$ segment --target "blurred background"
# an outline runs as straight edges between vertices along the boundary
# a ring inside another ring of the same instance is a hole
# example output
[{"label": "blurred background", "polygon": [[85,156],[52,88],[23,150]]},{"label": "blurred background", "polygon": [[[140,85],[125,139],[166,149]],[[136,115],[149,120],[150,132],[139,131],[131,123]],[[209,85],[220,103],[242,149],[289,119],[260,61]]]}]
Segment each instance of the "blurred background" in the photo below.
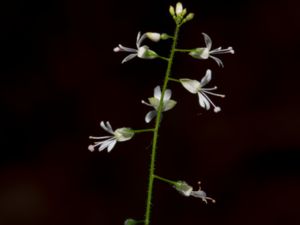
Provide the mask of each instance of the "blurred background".
[{"label": "blurred background", "polygon": [[[169,5],[175,5],[176,1],[139,1],[63,0],[59,1],[12,0],[0,2],[0,57],[1,150],[0,155],[0,225],[121,225],[126,218],[143,219],[151,143],[151,134],[136,135],[132,141],[117,144],[111,153],[88,152],[87,146],[92,143],[87,136],[102,136],[107,134],[98,126],[101,120],[110,121],[114,128],[127,126],[137,129],[152,127],[144,123],[144,116],[151,109],[139,102],[153,95],[153,88],[162,82],[166,65],[164,61],[135,59],[122,65],[121,61],[128,53],[113,53],[112,49],[119,43],[134,48],[137,32],[151,31],[172,33],[174,29],[173,21],[168,12]],[[222,224],[293,225],[300,223],[300,173],[299,62],[300,25],[299,2],[295,0],[257,0],[247,1],[227,0],[187,0],[182,2],[188,10],[196,14],[194,20],[183,26],[178,45],[183,49],[204,46],[203,31],[213,39],[213,47],[224,47],[233,46],[237,54],[220,56],[226,67],[220,68],[213,60],[199,61],[183,54],[176,56],[174,67],[174,77],[187,77],[200,80],[208,67],[213,71],[212,85],[218,85],[220,93],[226,93],[226,99],[212,99],[223,110],[218,114],[203,110],[198,104],[198,99],[175,83],[169,83],[178,106],[171,111],[165,113],[160,135],[156,170],[158,175],[175,180],[184,180],[196,188],[199,180],[207,194],[217,200],[216,204],[205,205],[200,199],[183,197],[165,183],[155,183],[152,224],[218,225]],[[153,50],[167,56],[171,42],[149,43]]]}]

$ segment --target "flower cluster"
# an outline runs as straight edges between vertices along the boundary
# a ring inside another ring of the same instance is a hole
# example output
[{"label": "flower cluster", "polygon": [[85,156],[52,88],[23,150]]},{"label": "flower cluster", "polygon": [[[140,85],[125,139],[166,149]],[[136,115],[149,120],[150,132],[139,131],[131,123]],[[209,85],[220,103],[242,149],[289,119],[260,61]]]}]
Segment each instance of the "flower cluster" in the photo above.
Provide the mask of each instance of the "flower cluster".
[{"label": "flower cluster", "polygon": [[[196,59],[204,60],[211,59],[215,61],[219,67],[224,67],[223,61],[215,55],[226,54],[235,54],[232,47],[225,48],[219,47],[212,50],[212,40],[206,33],[202,33],[205,41],[205,47],[198,47],[190,49],[180,49],[176,48],[180,26],[194,18],[194,13],[188,13],[186,8],[183,7],[182,3],[178,2],[175,7],[170,5],[169,12],[173,19],[176,25],[176,29],[173,36],[166,33],[148,32],[142,33],[138,32],[135,43],[135,48],[126,47],[120,44],[112,50],[115,52],[125,52],[130,53],[122,60],[122,64],[135,58],[146,59],[159,59],[164,60],[167,64],[163,86],[155,86],[153,96],[148,98],[147,102],[142,99],[141,103],[152,108],[146,114],[144,120],[148,125],[156,116],[154,128],[137,130],[127,127],[122,127],[114,130],[109,122],[100,121],[101,128],[109,134],[102,136],[89,136],[95,142],[87,147],[92,153],[96,149],[100,151],[107,149],[108,153],[115,147],[118,142],[124,142],[132,139],[135,134],[146,132],[153,132],[150,168],[149,171],[149,182],[145,218],[144,220],[126,219],[123,225],[132,225],[141,224],[149,225],[150,221],[150,215],[152,200],[152,191],[154,183],[154,179],[158,179],[171,185],[183,196],[190,197],[190,196],[201,199],[203,202],[208,203],[208,200],[215,204],[215,200],[207,195],[201,188],[199,181],[199,188],[195,190],[188,184],[184,181],[173,181],[156,175],[155,170],[155,160],[160,124],[162,120],[163,113],[172,109],[177,105],[177,101],[171,99],[172,92],[168,87],[168,81],[174,81],[178,83],[189,92],[197,96],[200,107],[206,110],[212,109],[216,113],[221,111],[221,107],[215,104],[210,98],[212,96],[224,98],[224,94],[214,93],[218,86],[208,86],[212,79],[212,73],[211,69],[207,69],[205,75],[199,80],[187,78],[176,78],[176,74],[172,70],[174,55],[178,53],[184,53]],[[151,50],[149,46],[144,44],[145,40],[156,42],[171,39],[173,42],[169,57],[165,57],[156,52]]]},{"label": "flower cluster", "polygon": [[173,6],[170,6],[169,8],[169,12],[173,18],[176,23],[178,24],[182,24],[187,22],[193,19],[194,17],[194,13],[189,13],[186,17],[187,11],[187,9],[185,8],[183,8],[183,6],[181,2],[178,2],[176,5],[175,10]]}]

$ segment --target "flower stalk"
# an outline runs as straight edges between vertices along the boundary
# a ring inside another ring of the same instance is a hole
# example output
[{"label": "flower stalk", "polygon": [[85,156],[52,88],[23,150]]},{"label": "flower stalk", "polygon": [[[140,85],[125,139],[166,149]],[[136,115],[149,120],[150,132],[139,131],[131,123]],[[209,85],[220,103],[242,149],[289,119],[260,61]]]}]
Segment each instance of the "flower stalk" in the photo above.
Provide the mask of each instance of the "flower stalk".
[{"label": "flower stalk", "polygon": [[145,129],[133,130],[133,131],[135,134],[140,133],[150,132],[154,132],[155,129],[153,128],[149,128],[151,129]]},{"label": "flower stalk", "polygon": [[171,72],[177,41],[180,28],[180,23],[176,23],[176,28],[174,34],[174,36],[169,58],[162,89],[161,97],[159,105],[157,112],[157,116],[155,121],[155,125],[153,137],[150,166],[149,171],[148,184],[147,197],[146,204],[145,221],[145,225],[149,225],[150,223],[151,209],[153,193],[153,185],[155,177],[155,168],[156,154],[158,139],[158,134],[161,121],[161,118],[163,110],[163,101],[165,93],[168,83]]},{"label": "flower stalk", "polygon": [[157,175],[154,175],[155,180],[156,179],[164,182],[174,186],[178,183],[177,182],[164,178]]}]

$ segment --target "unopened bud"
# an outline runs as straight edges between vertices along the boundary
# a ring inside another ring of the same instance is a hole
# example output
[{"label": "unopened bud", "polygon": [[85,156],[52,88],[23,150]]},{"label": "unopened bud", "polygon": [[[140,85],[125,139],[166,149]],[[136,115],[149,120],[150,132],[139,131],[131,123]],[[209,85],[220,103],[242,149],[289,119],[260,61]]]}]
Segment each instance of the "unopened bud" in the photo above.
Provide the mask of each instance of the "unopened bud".
[{"label": "unopened bud", "polygon": [[184,17],[185,16],[187,12],[186,8],[184,8],[181,14],[181,17]]},{"label": "unopened bud", "polygon": [[195,15],[194,13],[189,13],[184,20],[185,22],[189,21],[193,19]]},{"label": "unopened bud", "polygon": [[181,1],[180,3],[179,1],[176,5],[176,15],[179,16],[182,14],[183,8]]},{"label": "unopened bud", "polygon": [[146,34],[148,38],[152,41],[157,42],[161,39],[161,34],[153,32],[147,32]]},{"label": "unopened bud", "polygon": [[160,39],[165,40],[167,40],[168,39],[172,37],[165,33],[162,33],[160,37]]},{"label": "unopened bud", "polygon": [[138,221],[137,221],[133,219],[126,219],[124,223],[124,225],[134,225],[138,224]]},{"label": "unopened bud", "polygon": [[169,12],[173,18],[175,15],[175,11],[173,6],[170,6],[169,8]]}]

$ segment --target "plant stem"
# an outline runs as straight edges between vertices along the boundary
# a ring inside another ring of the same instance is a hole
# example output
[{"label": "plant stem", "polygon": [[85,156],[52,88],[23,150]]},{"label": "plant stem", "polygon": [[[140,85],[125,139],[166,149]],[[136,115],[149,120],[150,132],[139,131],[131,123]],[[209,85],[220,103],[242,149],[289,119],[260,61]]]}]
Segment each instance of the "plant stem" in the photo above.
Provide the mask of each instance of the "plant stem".
[{"label": "plant stem", "polygon": [[173,181],[159,176],[155,175],[154,174],[154,178],[160,180],[164,182],[172,185],[176,185],[178,183],[175,181]]},{"label": "plant stem", "polygon": [[157,57],[163,60],[168,61],[169,61],[169,59],[165,57],[158,55],[157,56]]},{"label": "plant stem", "polygon": [[149,129],[145,129],[133,130],[135,134],[138,133],[150,132],[154,132],[156,130],[153,128]]},{"label": "plant stem", "polygon": [[181,83],[180,80],[173,78],[169,77],[169,80],[172,81],[176,82]]},{"label": "plant stem", "polygon": [[176,52],[190,52],[195,49],[175,49]]},{"label": "plant stem", "polygon": [[178,36],[180,25],[181,24],[176,24],[176,28],[174,34],[174,36],[169,58],[162,89],[161,97],[159,106],[157,110],[157,116],[155,121],[155,125],[153,137],[151,156],[151,159],[149,172],[147,198],[146,204],[145,221],[145,225],[149,225],[150,223],[151,210],[153,190],[154,177],[155,167],[156,153],[157,147],[158,135],[161,119],[161,117],[163,109],[163,100],[165,92],[166,91],[173,62]]}]

